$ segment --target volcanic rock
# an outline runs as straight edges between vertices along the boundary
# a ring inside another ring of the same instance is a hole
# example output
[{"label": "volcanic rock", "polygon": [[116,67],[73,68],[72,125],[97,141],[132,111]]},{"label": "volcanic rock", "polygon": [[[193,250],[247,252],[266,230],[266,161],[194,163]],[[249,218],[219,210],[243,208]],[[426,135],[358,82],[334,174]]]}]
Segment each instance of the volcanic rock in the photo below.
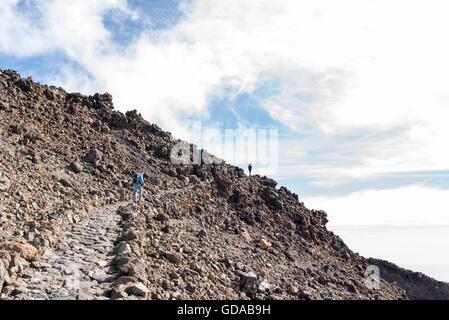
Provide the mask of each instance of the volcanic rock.
[{"label": "volcanic rock", "polygon": [[[146,120],[135,110],[124,113],[114,110],[112,96],[106,93],[87,96],[21,78],[14,70],[0,70],[0,278],[1,298],[16,299],[250,299],[449,299],[449,285],[380,260],[367,259],[351,251],[339,237],[327,229],[328,218],[324,211],[307,209],[298,196],[269,178],[256,175],[249,177],[241,170],[186,142],[182,142],[202,160],[194,164],[174,164],[169,155],[181,141]],[[131,177],[138,170],[145,177],[144,200],[137,204],[132,203]],[[366,287],[366,271],[371,265],[380,268],[379,290]],[[82,290],[72,290],[76,277],[77,271],[82,281]],[[66,266],[79,266],[67,273]]]}]

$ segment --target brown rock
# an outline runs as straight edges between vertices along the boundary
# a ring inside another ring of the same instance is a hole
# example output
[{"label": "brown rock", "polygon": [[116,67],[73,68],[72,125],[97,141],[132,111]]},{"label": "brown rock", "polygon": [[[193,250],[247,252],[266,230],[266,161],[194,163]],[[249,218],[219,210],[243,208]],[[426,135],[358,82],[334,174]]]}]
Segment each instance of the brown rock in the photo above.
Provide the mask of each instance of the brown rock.
[{"label": "brown rock", "polygon": [[0,192],[4,192],[8,190],[10,186],[10,182],[9,178],[1,174],[0,175]]},{"label": "brown rock", "polygon": [[265,250],[270,250],[272,246],[272,244],[264,239],[262,238],[259,243],[260,247]]},{"label": "brown rock", "polygon": [[258,286],[258,277],[257,273],[253,271],[248,271],[250,272],[242,273],[240,275],[240,287],[248,293],[254,293]]},{"label": "brown rock", "polygon": [[25,260],[30,261],[32,261],[36,258],[37,254],[37,249],[33,246],[29,244],[23,244],[15,242],[1,242],[0,245],[0,251],[13,252],[15,252],[21,254]]},{"label": "brown rock", "polygon": [[129,296],[129,294],[144,297],[146,297],[149,291],[148,289],[143,283],[139,282],[138,283],[134,283],[126,287],[125,291]]},{"label": "brown rock", "polygon": [[121,285],[113,288],[111,292],[111,299],[115,300],[120,299],[127,298],[128,296],[128,295],[125,291],[125,287],[122,285]]},{"label": "brown rock", "polygon": [[243,231],[242,233],[241,231],[241,235],[244,240],[249,243],[253,242],[252,241],[252,239],[250,235],[247,231]]},{"label": "brown rock", "polygon": [[134,229],[130,228],[125,232],[124,236],[128,242],[129,241],[134,240],[139,238],[139,233]]},{"label": "brown rock", "polygon": [[[33,259],[34,250],[21,243],[29,242],[39,248],[39,256],[58,244],[57,236],[82,219],[89,219],[89,207],[129,200],[132,192],[129,182],[134,171],[148,174],[145,201],[138,206],[123,204],[118,211],[124,221],[121,225],[123,230],[113,263],[115,276],[120,277],[111,288],[110,296],[114,299],[141,299],[148,296],[159,299],[240,299],[287,299],[291,298],[318,299],[328,298],[339,299],[449,299],[449,285],[378,261],[369,261],[351,252],[339,237],[326,229],[326,213],[307,209],[297,196],[284,187],[278,188],[274,180],[256,175],[248,178],[243,170],[223,162],[187,143],[196,165],[175,166],[169,158],[170,152],[179,141],[156,125],[148,123],[135,111],[124,113],[112,110],[112,98],[109,94],[88,96],[77,93],[66,93],[62,88],[48,87],[23,79],[14,71],[4,70],[0,75],[0,241],[14,241],[0,250],[1,274],[8,273],[11,283],[3,284],[2,296],[14,294],[11,298],[31,298],[31,292],[25,284],[14,286],[15,279],[34,275],[24,270],[29,265],[24,258]],[[382,276],[382,290],[369,290],[364,283],[364,273],[368,264],[379,265]],[[103,235],[92,231],[93,242],[101,244]],[[115,228],[108,230],[107,236],[116,237]],[[99,269],[109,268],[103,261],[98,261]],[[245,272],[241,277],[241,292],[238,288],[240,272]],[[332,265],[332,271],[322,268],[324,264]],[[147,292],[150,283],[155,292]]]},{"label": "brown rock", "polygon": [[158,213],[160,214],[156,215],[155,219],[162,222],[167,222],[171,219],[170,218],[167,214],[163,213]]},{"label": "brown rock", "polygon": [[289,292],[294,295],[297,295],[299,291],[298,288],[292,285],[289,287]]},{"label": "brown rock", "polygon": [[124,284],[137,283],[138,281],[138,279],[134,277],[130,276],[122,276],[115,281],[113,286],[126,285]]},{"label": "brown rock", "polygon": [[114,248],[114,252],[115,251],[117,255],[127,254],[132,252],[129,244],[125,242],[121,242]]},{"label": "brown rock", "polygon": [[78,174],[82,172],[83,171],[83,167],[82,167],[81,163],[80,163],[76,161],[72,162],[71,163],[69,166],[69,169]]},{"label": "brown rock", "polygon": [[175,253],[167,253],[166,256],[167,260],[175,264],[177,264],[181,262],[181,256],[179,254]]},{"label": "brown rock", "polygon": [[102,159],[102,154],[99,150],[95,149],[91,149],[87,155],[86,156],[86,161],[94,165],[97,165]]}]

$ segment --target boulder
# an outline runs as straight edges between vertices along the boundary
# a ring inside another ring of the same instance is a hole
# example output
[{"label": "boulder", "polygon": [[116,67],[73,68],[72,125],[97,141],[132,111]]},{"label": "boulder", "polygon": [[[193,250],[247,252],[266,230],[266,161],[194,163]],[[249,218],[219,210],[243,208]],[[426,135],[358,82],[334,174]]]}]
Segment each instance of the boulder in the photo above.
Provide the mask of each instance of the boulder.
[{"label": "boulder", "polygon": [[127,286],[125,290],[125,292],[129,295],[133,295],[137,296],[146,297],[149,291],[148,289],[143,283],[139,282],[138,283],[134,283]]},{"label": "boulder", "polygon": [[136,283],[138,282],[138,279],[135,277],[129,276],[123,276],[119,278],[114,282],[114,286],[127,285],[125,284]]},{"label": "boulder", "polygon": [[252,241],[252,239],[250,235],[247,231],[243,231],[242,233],[241,231],[241,235],[244,240],[249,243],[253,242]]},{"label": "boulder", "polygon": [[128,296],[129,295],[125,292],[125,288],[123,285],[119,285],[119,286],[114,287],[111,292],[111,299],[115,300],[120,299],[127,298]]},{"label": "boulder", "polygon": [[240,275],[240,288],[248,293],[253,293],[257,290],[258,286],[258,277],[257,273],[253,271],[248,271],[250,272],[242,272]]},{"label": "boulder", "polygon": [[180,263],[181,259],[181,256],[179,254],[175,253],[167,253],[166,256],[167,260],[171,262],[172,263],[176,264]]},{"label": "boulder", "polygon": [[145,278],[145,267],[142,263],[142,262],[137,259],[133,259],[118,267],[117,268],[117,274],[120,276],[134,276],[139,279],[141,279]]},{"label": "boulder", "polygon": [[167,222],[171,219],[170,218],[167,214],[163,213],[160,213],[155,216],[156,221],[157,220],[163,222]]},{"label": "boulder", "polygon": [[8,190],[10,187],[10,182],[9,178],[1,174],[0,175],[0,192],[4,192]]},{"label": "boulder", "polygon": [[124,236],[128,241],[132,240],[137,239],[139,238],[139,234],[136,230],[132,229],[130,229],[125,232]]},{"label": "boulder", "polygon": [[131,249],[130,245],[127,243],[121,242],[123,243],[118,244],[115,248],[115,253],[118,255],[127,254],[132,252]]},{"label": "boulder", "polygon": [[198,238],[205,238],[207,235],[207,231],[204,229],[202,229],[202,231],[201,229],[197,235]]},{"label": "boulder", "polygon": [[62,178],[58,181],[65,187],[72,187],[72,184],[70,180],[66,178]]},{"label": "boulder", "polygon": [[264,250],[270,250],[272,246],[272,244],[266,240],[262,238],[259,243],[260,247]]},{"label": "boulder", "polygon": [[292,284],[289,288],[289,292],[293,295],[297,295],[299,292],[298,288],[293,285]]},{"label": "boulder", "polygon": [[187,291],[192,294],[194,293],[196,289],[194,285],[193,284],[189,282],[190,283],[187,283],[185,287],[186,291]]},{"label": "boulder", "polygon": [[37,250],[35,247],[30,244],[23,244],[15,242],[10,241],[8,242],[1,242],[0,245],[0,251],[11,252],[15,252],[21,255],[24,259],[28,261],[34,261],[37,255]]},{"label": "boulder", "polygon": [[73,161],[75,162],[71,162],[69,166],[69,169],[74,172],[78,174],[82,172],[83,170],[83,166],[77,161]]},{"label": "boulder", "polygon": [[94,165],[97,165],[102,159],[102,153],[98,150],[94,148],[90,150],[86,156],[86,161]]},{"label": "boulder", "polygon": [[102,94],[96,93],[92,98],[94,104],[94,108],[99,109],[108,109],[112,110],[114,107],[112,99],[112,95],[106,92],[107,93]]},{"label": "boulder", "polygon": [[296,293],[300,299],[306,300],[310,300],[315,299],[315,295],[310,289],[306,288],[301,288],[295,288],[297,289]]}]

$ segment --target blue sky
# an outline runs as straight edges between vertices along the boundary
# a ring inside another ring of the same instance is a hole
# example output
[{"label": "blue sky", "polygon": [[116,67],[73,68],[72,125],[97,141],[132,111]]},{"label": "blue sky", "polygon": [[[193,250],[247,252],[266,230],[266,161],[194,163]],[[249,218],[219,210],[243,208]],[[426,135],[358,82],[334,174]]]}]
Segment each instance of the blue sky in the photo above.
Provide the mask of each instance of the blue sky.
[{"label": "blue sky", "polygon": [[[392,218],[387,209],[373,223],[387,223],[391,220],[414,224],[420,222],[422,213],[415,210],[423,203],[432,202],[430,211],[438,213],[427,223],[446,223],[447,207],[444,200],[448,195],[449,153],[446,148],[449,91],[444,83],[449,70],[447,59],[448,46],[440,41],[449,24],[443,13],[444,1],[435,1],[434,6],[424,6],[422,2],[398,1],[394,3],[345,0],[339,3],[323,0],[313,2],[288,0],[283,2],[242,0],[219,1],[191,0],[95,0],[5,0],[0,5],[0,69],[16,69],[23,77],[32,76],[34,80],[89,94],[107,91],[113,94],[116,107],[121,111],[137,108],[144,117],[186,140],[191,139],[192,124],[198,121],[206,128],[243,130],[277,129],[279,138],[279,168],[269,174],[301,196],[306,203],[315,208],[322,208],[335,215],[335,224],[351,222],[363,224],[365,220],[359,213],[361,206],[369,206],[369,201],[399,198],[408,193],[411,200],[403,206],[405,211]],[[246,163],[225,159],[243,167]],[[417,18],[427,22],[417,26]],[[261,166],[255,163],[256,174]],[[424,200],[419,194],[429,195]]]}]

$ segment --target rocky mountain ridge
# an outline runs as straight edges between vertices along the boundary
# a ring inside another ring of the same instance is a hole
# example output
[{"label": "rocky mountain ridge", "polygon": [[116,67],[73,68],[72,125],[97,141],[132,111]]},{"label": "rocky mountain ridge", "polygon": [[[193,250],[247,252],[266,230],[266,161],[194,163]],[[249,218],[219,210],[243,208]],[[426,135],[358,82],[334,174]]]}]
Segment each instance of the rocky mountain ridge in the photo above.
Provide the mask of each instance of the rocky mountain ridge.
[{"label": "rocky mountain ridge", "polygon": [[[124,114],[115,110],[110,94],[82,95],[22,78],[13,70],[0,71],[0,290],[2,299],[417,299],[449,299],[448,285],[423,276],[410,276],[411,272],[372,259],[368,260],[351,251],[339,237],[326,229],[327,218],[325,212],[307,209],[296,195],[269,178],[257,176],[247,177],[241,169],[227,164],[207,164],[175,165],[170,160],[170,151],[180,141],[144,119],[134,110]],[[139,205],[130,203],[130,175],[137,170],[142,172],[147,183],[144,202]],[[366,285],[368,265],[377,265],[382,269],[379,290]],[[197,153],[196,146],[189,145],[192,151]]]}]

